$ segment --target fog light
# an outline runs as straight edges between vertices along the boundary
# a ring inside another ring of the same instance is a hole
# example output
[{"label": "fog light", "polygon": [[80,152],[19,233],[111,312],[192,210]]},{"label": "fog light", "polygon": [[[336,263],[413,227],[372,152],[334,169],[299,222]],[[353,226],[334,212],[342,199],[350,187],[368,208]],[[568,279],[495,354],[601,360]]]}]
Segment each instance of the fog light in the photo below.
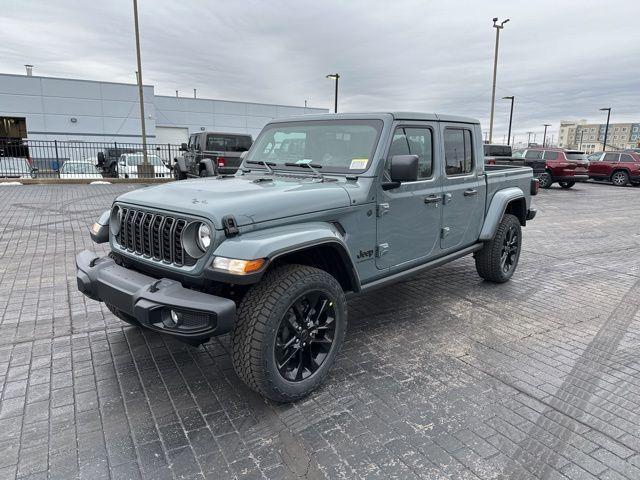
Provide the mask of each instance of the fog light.
[{"label": "fog light", "polygon": [[179,325],[181,322],[182,316],[180,313],[173,310],[171,310],[170,313],[171,320],[177,325]]}]

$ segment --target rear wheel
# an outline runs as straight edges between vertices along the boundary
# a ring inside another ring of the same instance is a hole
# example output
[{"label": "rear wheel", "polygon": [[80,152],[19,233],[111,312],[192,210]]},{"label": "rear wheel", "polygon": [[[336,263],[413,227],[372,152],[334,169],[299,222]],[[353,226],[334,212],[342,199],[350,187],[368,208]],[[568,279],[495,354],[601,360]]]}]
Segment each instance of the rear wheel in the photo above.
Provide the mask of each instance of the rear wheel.
[{"label": "rear wheel", "polygon": [[204,168],[200,170],[199,175],[201,177],[207,177],[208,175],[207,170]]},{"label": "rear wheel", "polygon": [[505,214],[502,219],[492,240],[486,243],[480,251],[476,253],[475,258],[476,268],[479,275],[486,280],[498,283],[502,283],[508,281],[513,274],[518,264],[521,247],[521,227],[518,218],[510,214]]},{"label": "rear wheel", "polygon": [[629,180],[628,174],[624,171],[617,171],[612,174],[611,180],[614,186],[626,186]]},{"label": "rear wheel", "polygon": [[173,169],[173,175],[175,180],[181,180],[186,179],[186,175],[181,171],[177,165],[176,163]]},{"label": "rear wheel", "polygon": [[318,387],[326,377],[344,340],[347,322],[346,301],[341,286],[333,276],[320,269],[299,265],[285,265],[270,272],[247,292],[240,304],[232,337],[233,365],[238,376],[252,389],[269,399],[280,402],[292,401],[302,398]]},{"label": "rear wheel", "polygon": [[553,182],[551,174],[547,172],[543,172],[538,176],[539,184],[540,188],[546,189],[550,188]]},{"label": "rear wheel", "polygon": [[563,189],[568,189],[574,186],[576,182],[574,181],[560,181],[559,184]]}]

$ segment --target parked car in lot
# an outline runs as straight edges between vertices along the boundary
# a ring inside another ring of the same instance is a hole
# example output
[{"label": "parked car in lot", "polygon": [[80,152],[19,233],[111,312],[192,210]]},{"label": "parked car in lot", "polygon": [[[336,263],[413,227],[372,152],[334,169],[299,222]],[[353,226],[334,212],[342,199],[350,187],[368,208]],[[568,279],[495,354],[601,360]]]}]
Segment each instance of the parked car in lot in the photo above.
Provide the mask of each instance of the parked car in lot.
[{"label": "parked car in lot", "polygon": [[[110,255],[102,258],[87,250],[76,255],[78,289],[88,297],[105,303],[110,310],[125,322],[164,333],[195,345],[231,331],[232,362],[238,375],[250,388],[275,401],[291,401],[305,396],[324,380],[344,340],[347,323],[347,296],[372,291],[467,255],[474,255],[477,273],[488,281],[500,283],[510,280],[518,264],[522,242],[522,227],[536,216],[530,198],[538,189],[529,167],[484,166],[481,129],[478,120],[455,116],[413,113],[315,115],[274,120],[264,127],[236,175],[169,183],[122,194],[91,228],[92,239],[98,243],[110,242]],[[294,155],[275,146],[289,139],[304,140],[304,147]]]},{"label": "parked car in lot", "polygon": [[[142,153],[129,153],[121,155],[117,168],[119,178],[139,178],[139,166],[143,165],[144,161],[144,157]],[[147,157],[148,164],[153,168],[153,172],[152,176],[155,178],[170,178],[170,171],[161,159],[161,158],[153,154],[148,154]]]},{"label": "parked car in lot", "polygon": [[589,177],[588,172],[588,162],[583,151],[566,150],[557,148],[539,147],[516,150],[513,157],[523,158],[528,166],[532,166],[540,183],[540,188],[549,188],[552,184],[557,182],[561,187],[566,189],[574,186],[576,182],[580,182],[587,181]]},{"label": "parked car in lot", "polygon": [[178,180],[190,177],[201,177],[235,173],[242,162],[241,155],[251,147],[252,141],[251,136],[246,135],[211,132],[200,132],[190,136],[188,144],[184,143],[181,147],[183,154],[177,158],[173,166],[174,177]]},{"label": "parked car in lot", "polygon": [[614,151],[612,152],[600,152],[589,156],[589,178],[595,180],[612,182],[615,186],[625,186],[629,183],[635,186],[640,186],[640,154],[630,151]]},{"label": "parked car in lot", "polygon": [[98,170],[94,163],[90,161],[66,161],[59,170],[59,177],[62,179],[102,179],[103,177]]},{"label": "parked car in lot", "polygon": [[0,157],[0,178],[28,179],[36,177],[37,168],[32,167],[31,163],[26,158],[16,157]]}]

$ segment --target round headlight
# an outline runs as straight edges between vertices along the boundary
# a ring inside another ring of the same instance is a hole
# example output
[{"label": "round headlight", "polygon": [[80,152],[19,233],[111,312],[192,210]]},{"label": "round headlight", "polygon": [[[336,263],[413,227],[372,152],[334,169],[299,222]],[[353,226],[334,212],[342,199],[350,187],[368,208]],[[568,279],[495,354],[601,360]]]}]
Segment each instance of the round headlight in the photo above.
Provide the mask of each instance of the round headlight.
[{"label": "round headlight", "polygon": [[209,247],[211,243],[211,234],[210,229],[207,224],[202,223],[199,227],[197,231],[197,243],[200,249],[206,251]]},{"label": "round headlight", "polygon": [[110,219],[110,229],[113,235],[118,235],[121,227],[122,219],[122,209],[117,205],[112,208]]}]

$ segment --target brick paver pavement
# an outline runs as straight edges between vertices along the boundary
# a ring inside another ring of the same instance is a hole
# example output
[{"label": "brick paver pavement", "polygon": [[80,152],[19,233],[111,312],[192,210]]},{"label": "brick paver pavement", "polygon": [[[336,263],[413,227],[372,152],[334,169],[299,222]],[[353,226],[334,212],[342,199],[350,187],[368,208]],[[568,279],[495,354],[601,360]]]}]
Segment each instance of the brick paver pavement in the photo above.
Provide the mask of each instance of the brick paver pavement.
[{"label": "brick paver pavement", "polygon": [[76,291],[74,256],[79,250],[93,247],[86,228],[118,194],[136,187],[126,185],[0,186],[0,478],[52,479],[221,478],[505,478],[640,479],[640,213],[640,189],[587,184],[541,192],[534,202],[540,214],[524,231],[524,249],[516,276],[506,285],[485,284],[476,274],[470,257],[351,302],[347,340],[327,383],[304,401],[287,405],[271,404],[249,391],[236,377],[230,363],[227,336],[196,349],[122,323],[101,304],[88,300]]}]

